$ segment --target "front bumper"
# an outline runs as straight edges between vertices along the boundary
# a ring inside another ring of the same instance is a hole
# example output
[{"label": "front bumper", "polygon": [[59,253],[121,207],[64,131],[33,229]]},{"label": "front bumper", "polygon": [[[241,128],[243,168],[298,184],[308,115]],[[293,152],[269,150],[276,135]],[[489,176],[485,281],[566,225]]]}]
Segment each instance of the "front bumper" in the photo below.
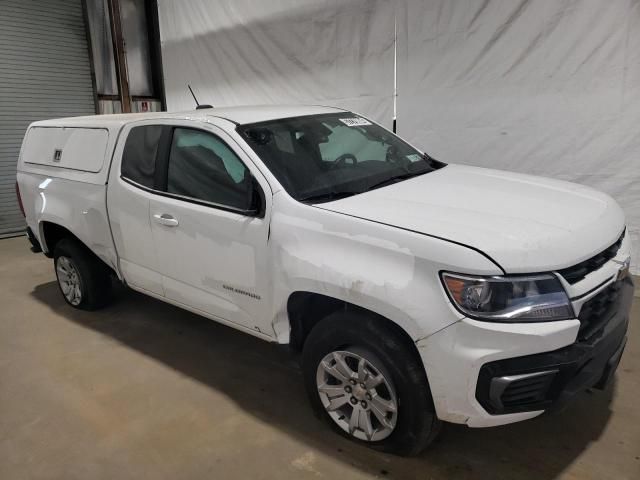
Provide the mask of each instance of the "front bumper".
[{"label": "front bumper", "polygon": [[585,330],[585,319],[525,324],[500,324],[464,319],[417,343],[429,380],[438,417],[443,420],[478,427],[506,424],[534,417],[548,410],[561,407],[574,395],[590,387],[604,387],[615,371],[625,345],[629,311],[633,296],[633,283],[628,277],[616,282],[617,293],[615,300],[604,305],[596,304],[600,328]]}]

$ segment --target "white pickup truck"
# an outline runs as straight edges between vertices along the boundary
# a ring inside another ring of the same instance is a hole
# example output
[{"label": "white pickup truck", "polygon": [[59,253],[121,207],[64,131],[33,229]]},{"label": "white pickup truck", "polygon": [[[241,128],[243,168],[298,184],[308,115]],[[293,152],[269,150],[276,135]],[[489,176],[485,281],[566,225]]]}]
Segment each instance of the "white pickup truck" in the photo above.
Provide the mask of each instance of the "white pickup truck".
[{"label": "white pickup truck", "polygon": [[367,118],[338,108],[297,106],[200,109],[192,112],[95,116],[35,122],[28,128],[19,158],[17,188],[33,248],[53,258],[61,293],[72,307],[94,310],[111,299],[111,281],[116,278],[131,288],[251,334],[301,351],[305,383],[314,409],[342,434],[382,450],[408,455],[421,451],[436,435],[443,420],[482,428],[528,419],[563,404],[578,391],[607,384],[620,359],[625,343],[633,285],[629,274],[630,244],[622,211],[610,197],[586,187],[561,181],[438,162]]}]

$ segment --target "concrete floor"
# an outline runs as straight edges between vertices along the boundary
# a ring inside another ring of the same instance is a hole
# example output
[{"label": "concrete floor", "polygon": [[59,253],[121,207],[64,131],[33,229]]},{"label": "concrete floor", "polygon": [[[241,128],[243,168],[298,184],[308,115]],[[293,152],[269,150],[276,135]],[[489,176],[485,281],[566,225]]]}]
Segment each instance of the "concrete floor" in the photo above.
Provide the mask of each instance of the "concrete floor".
[{"label": "concrete floor", "polygon": [[287,351],[223,326],[130,291],[119,291],[117,302],[105,310],[91,313],[76,311],[64,303],[55,284],[51,260],[29,253],[26,238],[0,240],[0,479],[115,479],[138,478],[169,479],[212,478],[290,479],[317,478],[361,479],[365,478],[618,479],[640,479],[640,301],[635,303],[628,344],[613,387],[605,392],[585,393],[566,411],[515,425],[479,430],[448,424],[438,442],[419,458],[405,459],[377,453],[342,439],[313,416],[307,404],[299,370]]}]

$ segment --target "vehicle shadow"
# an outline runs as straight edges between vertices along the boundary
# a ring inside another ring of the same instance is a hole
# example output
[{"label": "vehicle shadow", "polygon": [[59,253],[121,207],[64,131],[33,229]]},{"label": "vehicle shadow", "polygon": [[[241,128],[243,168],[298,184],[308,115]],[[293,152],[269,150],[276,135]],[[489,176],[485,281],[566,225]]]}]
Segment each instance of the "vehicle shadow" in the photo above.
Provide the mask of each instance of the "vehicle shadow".
[{"label": "vehicle shadow", "polygon": [[[286,347],[279,347],[133,291],[118,287],[116,293],[117,301],[111,306],[98,312],[84,312],[73,309],[64,302],[54,281],[35,287],[32,296],[69,321],[107,336],[224,394],[248,413],[294,437],[312,448],[370,474],[390,478],[468,478],[553,479],[570,465],[603,431],[611,414],[609,406],[615,386],[611,386],[605,392],[585,393],[572,404],[570,410],[517,424],[487,429],[472,429],[456,425],[446,425],[440,439],[420,457],[407,459],[379,453],[341,438],[312,414],[303,387],[302,378],[296,360]],[[265,392],[270,400],[265,402]]]}]

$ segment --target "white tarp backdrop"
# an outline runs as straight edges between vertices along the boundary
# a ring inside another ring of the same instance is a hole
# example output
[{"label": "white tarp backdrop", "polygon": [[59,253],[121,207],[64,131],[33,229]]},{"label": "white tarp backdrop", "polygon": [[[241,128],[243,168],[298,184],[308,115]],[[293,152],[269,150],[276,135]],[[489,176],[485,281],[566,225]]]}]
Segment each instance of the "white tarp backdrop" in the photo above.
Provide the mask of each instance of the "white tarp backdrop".
[{"label": "white tarp backdrop", "polygon": [[220,106],[244,104],[307,104],[334,105],[362,112],[390,127],[392,121],[394,54],[394,3],[383,0],[269,0],[217,0],[159,0],[159,16],[166,97],[168,110],[193,109],[194,103],[186,85],[190,83],[200,102]]},{"label": "white tarp backdrop", "polygon": [[390,127],[393,118],[394,30],[397,26],[397,133],[441,160],[550,176],[586,184],[610,193],[625,208],[635,253],[632,270],[640,274],[640,53],[640,0],[282,0],[265,2],[256,0],[159,0],[159,14],[167,102],[170,111],[194,107],[186,86],[190,82],[201,102],[219,105],[274,103],[304,103],[329,104],[353,109]]},{"label": "white tarp backdrop", "polygon": [[611,194],[624,208],[634,246],[633,273],[640,272],[640,0],[466,0],[408,0],[398,4],[398,133],[445,162],[464,163],[553,177],[590,185]]}]

